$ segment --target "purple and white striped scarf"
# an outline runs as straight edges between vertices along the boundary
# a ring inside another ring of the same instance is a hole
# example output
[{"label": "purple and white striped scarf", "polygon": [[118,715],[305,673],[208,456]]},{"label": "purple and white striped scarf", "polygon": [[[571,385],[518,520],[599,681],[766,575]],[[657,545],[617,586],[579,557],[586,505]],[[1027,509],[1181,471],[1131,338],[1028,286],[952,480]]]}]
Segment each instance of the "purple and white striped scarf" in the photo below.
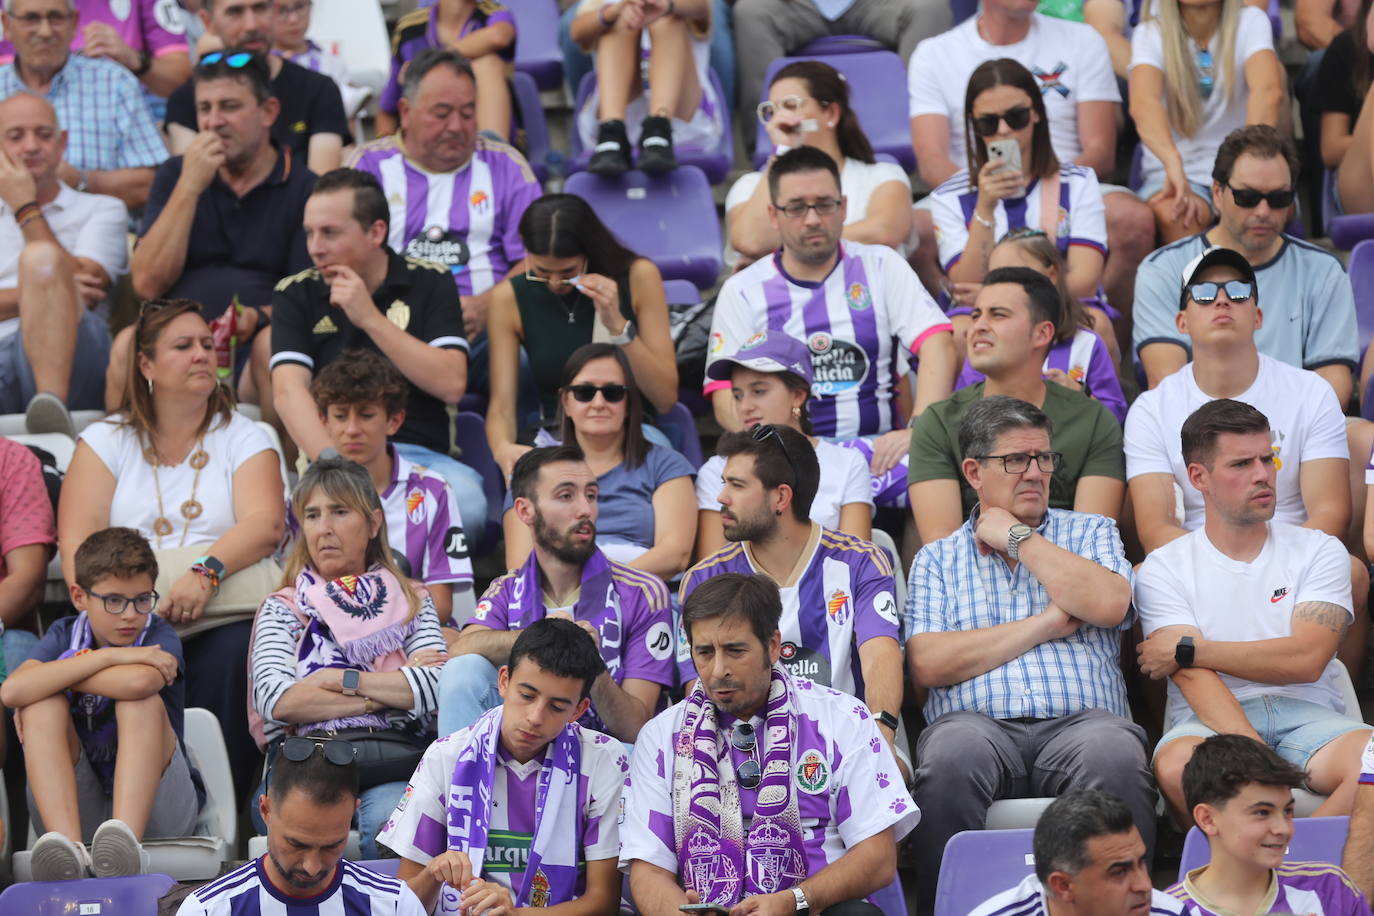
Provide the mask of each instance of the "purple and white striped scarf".
[{"label": "purple and white striped scarf", "polygon": [[[117,723],[113,715],[106,715],[112,702],[108,697],[69,690],[68,694],[74,727],[88,761],[92,766],[106,791],[112,791],[118,739]],[[82,611],[72,626],[68,648],[58,658],[65,659],[96,649],[88,612]],[[131,646],[142,646],[150,630],[153,614],[144,615],[144,626]]]},{"label": "purple and white striped scarf", "polygon": [[[579,877],[578,862],[583,822],[578,790],[581,761],[581,727],[575,722],[565,727],[546,749],[537,784],[535,824],[526,870],[513,887],[516,907],[545,907],[575,899]],[[451,779],[447,813],[448,849],[467,853],[475,876],[481,874],[487,843],[503,706],[486,711],[474,724],[458,756]],[[443,885],[439,913],[459,913],[462,890]]]},{"label": "purple and white striped scarf", "polygon": [[695,891],[702,902],[731,908],[745,897],[788,889],[803,881],[807,873],[799,811],[793,783],[793,751],[798,727],[792,701],[795,684],[784,667],[774,664],[765,712],[765,725],[757,740],[763,751],[762,778],[757,790],[756,805],[747,838],[743,834],[740,800],[728,740],[720,736],[717,708],[710,700],[700,678],[687,698],[683,724],[676,737],[672,787],[675,843],[683,887]]}]

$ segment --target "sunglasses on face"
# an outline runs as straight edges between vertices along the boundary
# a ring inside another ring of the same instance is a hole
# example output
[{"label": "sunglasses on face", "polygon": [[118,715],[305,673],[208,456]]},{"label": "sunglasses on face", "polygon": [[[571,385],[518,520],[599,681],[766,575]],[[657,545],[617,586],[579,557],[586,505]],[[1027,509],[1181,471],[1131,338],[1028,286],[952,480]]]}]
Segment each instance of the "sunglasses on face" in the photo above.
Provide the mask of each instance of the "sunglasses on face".
[{"label": "sunglasses on face", "polygon": [[230,68],[239,69],[244,67],[252,60],[253,56],[250,52],[238,52],[226,55],[225,52],[215,51],[200,58],[199,65],[204,66],[212,66],[222,61]]},{"label": "sunglasses on face", "polygon": [[1015,107],[999,114],[990,114],[973,117],[971,123],[975,134],[980,137],[987,137],[995,135],[998,131],[999,122],[1005,121],[1011,131],[1021,130],[1030,123],[1032,107],[1023,105]]},{"label": "sunglasses on face", "polygon": [[1233,199],[1237,206],[1247,209],[1257,207],[1261,201],[1267,202],[1270,208],[1276,210],[1286,208],[1292,204],[1296,192],[1291,188],[1264,192],[1249,188],[1236,188],[1227,184],[1226,187],[1231,191]]},{"label": "sunglasses on face", "polygon": [[1253,286],[1250,282],[1241,280],[1231,280],[1221,284],[1209,281],[1190,284],[1188,288],[1189,296],[1192,300],[1202,305],[1211,304],[1217,299],[1219,291],[1224,290],[1229,301],[1236,303],[1248,301],[1253,296]]},{"label": "sunglasses on face", "polygon": [[[730,742],[733,748],[745,753],[751,753],[757,748],[757,737],[754,727],[747,722],[735,722],[730,734]],[[743,762],[736,770],[736,780],[742,789],[752,790],[758,787],[761,780],[761,766],[757,760],[752,758]]]},{"label": "sunglasses on face", "polygon": [[577,384],[567,388],[575,400],[581,403],[590,403],[599,391],[607,403],[618,403],[624,400],[628,391],[627,386],[620,384],[611,384],[599,386],[588,384]]}]

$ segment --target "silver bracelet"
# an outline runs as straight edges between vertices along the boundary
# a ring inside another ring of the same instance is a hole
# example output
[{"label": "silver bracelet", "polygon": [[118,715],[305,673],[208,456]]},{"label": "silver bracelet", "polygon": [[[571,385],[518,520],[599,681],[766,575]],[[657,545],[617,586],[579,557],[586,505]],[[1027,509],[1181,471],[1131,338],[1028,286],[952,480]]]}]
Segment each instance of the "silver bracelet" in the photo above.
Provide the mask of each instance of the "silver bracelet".
[{"label": "silver bracelet", "polygon": [[989,230],[995,229],[995,222],[981,217],[976,210],[973,213],[973,217],[975,221],[986,228],[991,229]]}]

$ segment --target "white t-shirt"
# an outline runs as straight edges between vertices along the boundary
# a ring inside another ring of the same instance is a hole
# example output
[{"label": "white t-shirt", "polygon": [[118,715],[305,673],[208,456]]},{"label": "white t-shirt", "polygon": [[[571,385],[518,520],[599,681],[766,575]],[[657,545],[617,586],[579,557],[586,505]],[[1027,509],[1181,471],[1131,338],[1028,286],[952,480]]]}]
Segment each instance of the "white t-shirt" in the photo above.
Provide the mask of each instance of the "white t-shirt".
[{"label": "white t-shirt", "polygon": [[[122,201],[113,197],[76,191],[62,183],[57,196],[42,208],[44,218],[60,245],[73,257],[89,258],[101,266],[113,282],[128,272],[128,212]],[[22,233],[8,206],[0,202],[0,289],[17,289],[19,256],[24,244]],[[19,331],[19,318],[0,319],[0,340]],[[108,317],[109,305],[107,299],[96,307],[102,317]]]},{"label": "white t-shirt", "polygon": [[[854,503],[865,503],[872,510],[874,503],[868,465],[859,451],[839,446],[824,440],[817,440],[816,453],[821,472],[818,489],[810,510],[810,518],[824,527],[838,529],[842,506]],[[722,489],[722,477],[726,459],[721,456],[713,456],[704,463],[696,476],[696,493],[699,510],[720,511],[720,504],[717,498]]]},{"label": "white t-shirt", "polygon": [[[1231,94],[1225,82],[1225,67],[1216,58],[1220,38],[1215,33],[1207,48],[1214,56],[1213,72],[1215,84],[1210,96],[1203,101],[1203,120],[1193,137],[1184,137],[1171,130],[1173,141],[1182,159],[1189,182],[1210,186],[1212,170],[1218,148],[1228,134],[1245,125],[1248,88],[1244,82],[1244,64],[1253,54],[1273,49],[1272,27],[1265,13],[1257,8],[1246,5],[1241,8],[1235,45],[1235,74],[1239,84]],[[1131,68],[1146,64],[1164,72],[1163,50],[1159,20],[1151,20],[1139,23],[1133,34]],[[1142,172],[1146,183],[1164,172],[1162,162],[1143,144]]]},{"label": "white t-shirt", "polygon": [[[1162,627],[1178,625],[1196,626],[1206,639],[1224,641],[1255,641],[1292,636],[1292,613],[1303,602],[1328,602],[1346,609],[1352,621],[1350,558],[1340,541],[1326,533],[1275,521],[1269,523],[1266,544],[1254,560],[1245,564],[1227,557],[1213,545],[1202,528],[1151,551],[1137,571],[1133,595],[1145,636]],[[1318,680],[1311,683],[1280,685],[1253,682],[1218,672],[1223,682],[1239,702],[1262,695],[1280,695],[1320,704],[1339,713],[1346,712],[1336,675],[1340,662],[1333,657]],[[1169,684],[1166,730],[1192,713],[1187,702],[1172,680]]]},{"label": "white t-shirt", "polygon": [[[1301,492],[1300,470],[1301,462],[1332,458],[1349,459],[1344,417],[1331,386],[1314,372],[1294,367],[1260,354],[1258,375],[1249,389],[1234,398],[1257,408],[1269,419],[1277,468],[1275,520],[1298,526],[1308,519]],[[1183,492],[1185,515],[1182,526],[1190,531],[1201,527],[1205,518],[1202,495],[1189,483],[1181,451],[1180,434],[1184,422],[1194,410],[1214,399],[1197,387],[1191,362],[1139,396],[1127,415],[1124,436],[1128,480],[1144,474],[1170,473]]]},{"label": "white t-shirt", "polygon": [[974,70],[987,59],[1014,58],[1032,72],[1039,83],[1049,120],[1052,145],[1061,162],[1075,162],[1083,150],[1078,134],[1077,103],[1097,101],[1122,102],[1106,43],[1091,26],[1034,13],[1026,39],[1012,44],[998,46],[985,41],[978,32],[978,14],[948,31],[919,42],[908,64],[909,116],[942,115],[949,119],[950,154],[955,165],[965,164],[964,109],[967,84]]},{"label": "white t-shirt", "polygon": [[[237,523],[233,503],[233,475],[244,462],[273,446],[264,432],[245,416],[234,411],[227,426],[215,421],[205,435],[202,446],[209,459],[198,475],[187,459],[175,467],[152,467],[144,458],[143,447],[132,427],[120,425],[117,418],[108,418],[89,425],[79,436],[115,477],[116,485],[109,513],[109,525],[136,528],[155,549],[214,542]],[[201,515],[189,521],[179,512],[182,504],[193,497],[202,507]],[[152,528],[160,513],[173,525],[172,533],[159,539]]]}]

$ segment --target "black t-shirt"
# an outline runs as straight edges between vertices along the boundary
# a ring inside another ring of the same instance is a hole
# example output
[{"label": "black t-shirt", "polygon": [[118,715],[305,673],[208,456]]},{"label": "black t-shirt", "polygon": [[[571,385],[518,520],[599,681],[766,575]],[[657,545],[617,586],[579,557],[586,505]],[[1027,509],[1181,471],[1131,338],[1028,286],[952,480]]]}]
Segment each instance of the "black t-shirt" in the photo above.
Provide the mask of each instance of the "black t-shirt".
[{"label": "black t-shirt", "polygon": [[1356,93],[1352,77],[1356,60],[1356,47],[1352,30],[1347,29],[1336,37],[1327,48],[1319,68],[1312,94],[1317,109],[1322,112],[1344,113],[1350,116],[1352,127],[1361,110],[1363,98]]},{"label": "black t-shirt", "polygon": [[[272,82],[273,94],[280,102],[281,110],[272,128],[272,139],[280,145],[296,150],[304,161],[310,137],[317,133],[331,133],[341,135],[345,146],[353,142],[338,86],[329,77],[283,59],[281,69]],[[193,80],[189,80],[168,96],[165,123],[181,125],[192,131],[198,131]]]},{"label": "black t-shirt", "polygon": [[[329,303],[329,287],[317,269],[311,268],[280,281],[273,298],[271,366],[293,364],[305,366],[314,374],[349,349],[360,348],[381,352],[370,337],[353,325],[343,310]],[[461,308],[450,271],[441,265],[399,255],[387,248],[389,267],[384,281],[373,294],[374,304],[395,324],[433,347],[467,351]],[[405,421],[393,438],[396,442],[417,444],[447,456],[451,441],[446,405],[411,382]]]},{"label": "black t-shirt", "polygon": [[[271,304],[277,281],[310,266],[302,224],[304,206],[317,177],[305,167],[304,156],[281,149],[275,166],[264,181],[240,197],[217,175],[199,199],[188,240],[183,273],[165,295],[170,298],[189,298],[204,304],[207,321],[221,315],[236,296],[241,305],[259,307]],[[168,158],[157,170],[143,214],[139,237],[145,236],[163,210],[182,172],[182,156]]]}]

